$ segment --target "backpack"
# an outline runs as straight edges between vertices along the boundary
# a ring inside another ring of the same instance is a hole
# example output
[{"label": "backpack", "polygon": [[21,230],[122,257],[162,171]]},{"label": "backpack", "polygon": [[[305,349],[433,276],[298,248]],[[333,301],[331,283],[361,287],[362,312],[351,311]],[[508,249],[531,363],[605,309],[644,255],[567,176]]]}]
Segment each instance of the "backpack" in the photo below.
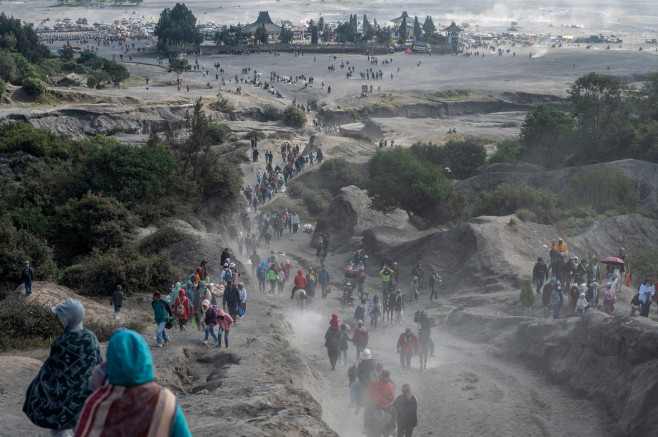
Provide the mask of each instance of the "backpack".
[{"label": "backpack", "polygon": [[179,297],[175,300],[178,301],[178,305],[176,309],[176,312],[177,316],[182,317],[184,316],[185,312],[185,308],[184,306],[185,300],[179,301]]},{"label": "backpack", "polygon": [[357,275],[357,283],[360,284],[364,284],[366,279],[366,275],[364,271],[360,271]]},{"label": "backpack", "polygon": [[364,320],[365,316],[365,309],[363,306],[359,305],[356,309],[354,315],[354,319],[357,320]]},{"label": "backpack", "polygon": [[162,300],[161,298],[161,302],[162,302],[166,312],[167,312],[170,318],[171,316],[172,318],[173,314],[170,304],[166,300]]},{"label": "backpack", "polygon": [[263,267],[259,267],[257,272],[257,276],[259,280],[263,280],[263,282],[266,278],[266,273],[264,268]]}]

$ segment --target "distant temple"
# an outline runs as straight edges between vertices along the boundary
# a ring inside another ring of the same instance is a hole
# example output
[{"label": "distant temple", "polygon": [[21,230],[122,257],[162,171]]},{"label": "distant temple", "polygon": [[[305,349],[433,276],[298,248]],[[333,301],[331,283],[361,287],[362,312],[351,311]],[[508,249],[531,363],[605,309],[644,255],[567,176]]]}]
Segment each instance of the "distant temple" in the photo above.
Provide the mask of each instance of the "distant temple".
[{"label": "distant temple", "polygon": [[454,44],[455,44],[459,43],[460,39],[460,35],[463,31],[463,29],[459,28],[454,21],[453,21],[450,26],[442,30],[446,33],[446,35],[449,43]]},{"label": "distant temple", "polygon": [[275,24],[271,19],[269,15],[268,11],[260,11],[257,20],[253,23],[245,25],[243,29],[244,32],[254,34],[259,27],[265,27],[268,34],[280,34],[282,27]]},{"label": "distant temple", "polygon": [[[396,26],[399,26],[402,22],[404,18],[410,19],[409,18],[409,14],[408,16],[407,11],[403,11],[402,15],[399,17],[395,18],[391,20]],[[408,19],[407,21],[409,21]]]}]

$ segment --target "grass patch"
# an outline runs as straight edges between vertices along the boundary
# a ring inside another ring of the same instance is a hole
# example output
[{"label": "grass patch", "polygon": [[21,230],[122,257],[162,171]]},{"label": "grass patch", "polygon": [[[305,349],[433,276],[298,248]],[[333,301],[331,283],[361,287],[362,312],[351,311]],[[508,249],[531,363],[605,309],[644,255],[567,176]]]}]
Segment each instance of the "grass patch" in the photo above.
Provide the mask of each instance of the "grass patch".
[{"label": "grass patch", "polygon": [[362,132],[358,132],[352,131],[341,130],[341,136],[354,139],[358,141],[369,143],[370,143],[374,142],[372,138],[366,134]]},{"label": "grass patch", "polygon": [[291,132],[283,131],[277,131],[268,135],[269,140],[270,139],[279,140],[291,140],[295,137],[294,136]]},{"label": "grass patch", "polygon": [[484,92],[476,90],[464,89],[447,89],[449,90],[437,91],[427,93],[428,100],[451,101],[493,101],[494,99]]},{"label": "grass patch", "polygon": [[181,232],[171,227],[165,227],[150,235],[141,240],[139,244],[139,251],[145,254],[155,254],[167,249],[170,246],[183,240],[184,236]]},{"label": "grass patch", "polygon": [[249,140],[250,140],[255,137],[260,141],[266,139],[267,137],[265,133],[261,131],[257,130],[254,129],[249,131],[242,135],[242,139]]}]

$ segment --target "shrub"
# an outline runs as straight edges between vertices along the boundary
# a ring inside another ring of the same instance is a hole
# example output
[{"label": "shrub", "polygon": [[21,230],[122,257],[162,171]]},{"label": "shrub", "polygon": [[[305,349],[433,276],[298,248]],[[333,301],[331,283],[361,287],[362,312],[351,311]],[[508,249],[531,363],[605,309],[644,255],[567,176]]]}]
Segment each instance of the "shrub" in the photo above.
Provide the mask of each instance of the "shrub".
[{"label": "shrub", "polygon": [[152,254],[159,253],[174,244],[182,241],[184,237],[182,233],[174,228],[170,227],[166,227],[159,230],[153,234],[141,240],[138,247],[140,252],[146,254]]},{"label": "shrub", "polygon": [[502,183],[492,192],[482,192],[476,202],[474,210],[474,215],[491,215],[502,216],[516,213],[518,211],[527,218],[534,217],[538,223],[548,224],[557,222],[561,217],[562,211],[558,204],[558,196],[553,193],[545,191],[523,184],[516,186],[506,183]]},{"label": "shrub", "polygon": [[210,123],[207,130],[210,140],[215,144],[222,144],[226,142],[232,132],[231,128],[225,124],[214,123]]},{"label": "shrub", "polygon": [[230,102],[228,99],[223,98],[222,94],[218,93],[216,101],[209,103],[209,107],[214,110],[222,113],[226,113],[230,112],[234,110],[234,106]]},{"label": "shrub", "polygon": [[325,214],[328,210],[333,197],[329,191],[324,189],[315,190],[307,189],[302,192],[302,198],[310,213],[319,216]]},{"label": "shrub", "polygon": [[48,307],[39,304],[35,302],[14,302],[0,306],[0,350],[4,351],[10,349],[21,349],[26,346],[38,347],[46,345],[62,333],[56,317]]},{"label": "shrub", "polygon": [[20,122],[10,122],[0,126],[0,153],[6,153],[23,152],[39,158],[44,158],[48,161],[63,159],[79,158],[85,151],[84,144],[59,137],[54,133],[48,130],[35,128],[28,123]]},{"label": "shrub", "polygon": [[307,122],[307,118],[306,114],[299,109],[294,106],[288,106],[283,112],[283,120],[285,125],[297,128],[303,128]]},{"label": "shrub", "polygon": [[343,158],[333,158],[323,161],[319,169],[322,178],[326,183],[326,187],[331,193],[335,194],[339,192],[342,187],[353,185],[364,189],[366,185],[365,177],[355,164],[349,162]]},{"label": "shrub", "polygon": [[266,139],[267,137],[265,133],[261,131],[257,130],[254,129],[249,131],[244,134],[243,133],[242,139],[250,140],[255,137],[256,137],[258,141]]},{"label": "shrub", "polygon": [[70,199],[63,205],[56,210],[57,234],[54,238],[57,243],[57,250],[64,261],[69,260],[77,256],[89,254],[93,249],[103,251],[113,248],[123,247],[130,239],[130,231],[136,223],[135,218],[122,203],[114,198],[106,197],[101,194],[94,194],[89,192],[80,199]]},{"label": "shrub", "polygon": [[95,250],[79,263],[65,269],[62,276],[62,284],[71,288],[84,295],[107,296],[111,295],[117,283],[122,284],[128,293],[141,292],[149,292],[155,289],[164,290],[169,288],[179,275],[171,263],[169,256],[165,253],[149,255],[142,255],[132,244],[119,249],[115,248],[104,252]]},{"label": "shrub", "polygon": [[645,278],[652,278],[655,280],[658,276],[658,249],[654,248],[650,249],[643,249],[635,250],[630,256],[633,285],[637,288],[642,284]]},{"label": "shrub", "polygon": [[471,140],[451,140],[442,146],[431,143],[416,143],[411,146],[410,150],[420,161],[429,162],[442,168],[448,167],[455,178],[460,179],[464,179],[470,177],[473,171],[484,164],[486,160],[486,152],[485,147]]},{"label": "shrub", "polygon": [[58,277],[59,272],[55,263],[52,249],[48,246],[44,240],[35,236],[26,230],[18,230],[11,224],[4,222],[0,222],[0,245],[3,249],[0,252],[0,284],[15,285],[20,282],[21,276],[21,270],[25,260],[29,260],[35,271],[36,277],[40,280],[51,280]]},{"label": "shrub", "polygon": [[2,103],[4,99],[4,94],[6,91],[6,87],[5,83],[1,78],[0,81],[0,103]]},{"label": "shrub", "polygon": [[560,195],[562,202],[569,207],[588,205],[592,206],[597,213],[622,214],[637,211],[640,204],[639,194],[633,180],[621,172],[610,169],[603,164],[595,166],[584,169],[569,180],[565,188]]},{"label": "shrub", "polygon": [[38,97],[42,96],[45,92],[47,87],[46,83],[40,79],[35,77],[29,77],[22,81],[23,88],[26,93],[27,94],[34,97]]},{"label": "shrub", "polygon": [[345,130],[341,130],[341,136],[351,138],[361,142],[372,143],[372,138],[366,134],[362,132],[358,132]]},{"label": "shrub", "polygon": [[124,132],[124,127],[121,125],[115,125],[106,131],[105,135],[108,136],[112,136],[116,134],[116,133],[120,133]]},{"label": "shrub", "polygon": [[517,139],[513,140],[505,140],[498,143],[495,153],[487,159],[488,164],[499,163],[516,163],[520,161],[527,149],[527,146],[520,140]]}]

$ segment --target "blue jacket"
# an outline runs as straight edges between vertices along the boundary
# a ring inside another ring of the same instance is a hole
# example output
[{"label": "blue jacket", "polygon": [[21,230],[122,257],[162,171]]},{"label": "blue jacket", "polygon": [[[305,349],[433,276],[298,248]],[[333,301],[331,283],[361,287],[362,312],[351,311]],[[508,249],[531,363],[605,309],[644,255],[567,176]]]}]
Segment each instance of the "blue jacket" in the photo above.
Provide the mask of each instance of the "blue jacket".
[{"label": "blue jacket", "polygon": [[[141,385],[153,381],[153,362],[150,350],[144,339],[134,331],[124,330],[113,334],[108,342],[107,355],[107,374],[109,384],[131,387]],[[180,406],[176,404],[176,416],[173,423],[171,436],[176,437],[192,437]]]},{"label": "blue jacket", "polygon": [[168,321],[169,315],[165,308],[164,300],[160,299],[156,301],[152,301],[152,306],[155,312],[154,315],[154,319],[157,324]]},{"label": "blue jacket", "polygon": [[328,270],[326,269],[321,269],[318,273],[318,282],[323,285],[328,285],[330,282],[330,275]]}]

